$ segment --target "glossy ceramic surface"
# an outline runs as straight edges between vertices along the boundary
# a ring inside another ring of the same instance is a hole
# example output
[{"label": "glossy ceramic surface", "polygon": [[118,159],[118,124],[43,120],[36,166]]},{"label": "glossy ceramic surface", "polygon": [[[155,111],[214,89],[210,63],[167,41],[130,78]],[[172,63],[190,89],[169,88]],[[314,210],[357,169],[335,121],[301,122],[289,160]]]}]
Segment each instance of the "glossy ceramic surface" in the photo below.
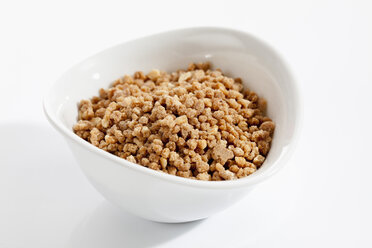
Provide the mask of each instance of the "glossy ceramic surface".
[{"label": "glossy ceramic surface", "polygon": [[[271,48],[263,42],[246,33],[229,29],[215,28],[196,28],[172,31],[142,38],[115,46],[95,55],[72,67],[54,83],[44,99],[44,110],[51,124],[64,136],[87,178],[105,198],[129,212],[147,219],[162,222],[185,222],[205,218],[226,208],[238,201],[258,183],[267,178],[283,166],[288,159],[297,139],[301,112],[301,105],[296,83],[283,59]],[[214,182],[199,181],[173,176],[134,164],[97,148],[74,134],[72,129],[77,117],[77,103],[84,98],[89,98],[97,94],[100,87],[107,87],[116,79],[125,74],[130,74],[138,70],[148,71],[154,68],[170,71],[186,67],[191,62],[200,62],[209,60],[213,66],[220,68],[229,76],[242,78],[245,86],[253,90],[268,101],[268,114],[276,123],[276,129],[270,152],[264,164],[257,172],[246,178],[232,181]]]}]

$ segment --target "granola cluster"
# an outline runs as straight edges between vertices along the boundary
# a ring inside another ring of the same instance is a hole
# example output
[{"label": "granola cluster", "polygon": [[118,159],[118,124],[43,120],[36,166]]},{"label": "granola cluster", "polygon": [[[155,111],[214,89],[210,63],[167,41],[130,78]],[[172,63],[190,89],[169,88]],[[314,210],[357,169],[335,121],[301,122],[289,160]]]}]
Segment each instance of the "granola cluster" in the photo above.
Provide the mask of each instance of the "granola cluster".
[{"label": "granola cluster", "polygon": [[78,122],[74,125],[73,129],[76,134],[99,148],[132,162],[152,169],[183,177],[201,180],[211,180],[215,181],[236,179],[250,175],[260,167],[269,151],[275,125],[271,119],[265,116],[266,102],[258,97],[256,93],[243,88],[241,79],[235,79],[224,76],[220,69],[211,70],[208,62],[198,64],[190,64],[187,70],[179,70],[170,74],[157,70],[152,70],[146,75],[140,71],[136,72],[133,77],[127,75],[115,81],[110,89],[100,89],[99,96],[95,96],[89,100],[82,100],[79,105]]}]

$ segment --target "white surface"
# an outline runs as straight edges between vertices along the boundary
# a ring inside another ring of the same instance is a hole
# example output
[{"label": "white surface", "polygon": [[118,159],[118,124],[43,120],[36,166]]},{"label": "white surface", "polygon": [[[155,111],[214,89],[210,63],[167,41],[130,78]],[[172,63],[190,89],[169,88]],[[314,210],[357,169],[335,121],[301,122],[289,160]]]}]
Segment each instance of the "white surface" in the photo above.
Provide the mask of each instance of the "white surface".
[{"label": "white surface", "polygon": [[[88,179],[105,198],[131,213],[149,220],[171,223],[187,222],[206,218],[229,207],[240,200],[260,182],[265,180],[286,165],[298,141],[302,111],[302,104],[298,87],[284,61],[268,46],[246,33],[224,28],[195,28],[176,30],[146,37],[112,47],[93,56],[74,66],[62,75],[51,87],[44,99],[44,108],[47,116],[53,126],[63,135]],[[74,134],[72,128],[76,121],[78,113],[76,105],[79,101],[96,95],[100,88],[108,88],[109,84],[123,75],[123,67],[130,75],[140,68],[148,72],[153,68],[161,68],[169,73],[185,67],[192,61],[204,62],[207,60],[230,75],[240,77],[243,81],[244,86],[256,92],[262,97],[269,99],[268,114],[276,124],[275,136],[269,153],[260,169],[252,175],[243,179],[217,182],[209,182],[184,179],[138,166],[95,147]]]},{"label": "white surface", "polygon": [[[0,85],[1,134],[0,155],[0,247],[188,247],[192,246],[211,247],[371,247],[371,212],[372,164],[369,154],[371,150],[371,106],[370,98],[372,75],[372,21],[370,1],[285,1],[278,1],[211,2],[189,1],[181,4],[175,1],[119,2],[66,1],[55,3],[48,1],[9,1],[0,3],[1,44],[0,49],[1,80]],[[101,198],[85,179],[59,135],[48,126],[42,113],[41,100],[45,86],[55,79],[72,64],[106,47],[137,37],[170,29],[196,25],[216,25],[243,29],[266,40],[281,52],[289,62],[302,86],[305,104],[305,120],[302,138],[291,162],[273,178],[262,184],[243,201],[222,213],[203,221],[182,225],[170,225],[147,222],[121,212]],[[18,125],[4,124],[13,119]],[[30,127],[31,119],[35,124]]]}]

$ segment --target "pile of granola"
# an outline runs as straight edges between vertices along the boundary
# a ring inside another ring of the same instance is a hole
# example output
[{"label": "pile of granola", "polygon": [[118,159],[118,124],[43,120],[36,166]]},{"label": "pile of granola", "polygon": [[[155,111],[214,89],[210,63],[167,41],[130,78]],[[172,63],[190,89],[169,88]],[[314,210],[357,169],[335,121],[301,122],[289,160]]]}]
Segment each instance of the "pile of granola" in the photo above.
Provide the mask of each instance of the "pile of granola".
[{"label": "pile of granola", "polygon": [[73,129],[76,134],[94,145],[102,149],[134,163],[156,170],[183,177],[201,180],[211,180],[215,181],[236,179],[250,175],[260,167],[269,151],[275,125],[271,119],[265,116],[266,102],[258,97],[256,93],[243,88],[241,79],[235,79],[224,76],[220,69],[211,70],[208,62],[198,64],[190,64],[186,71],[180,70],[169,74],[158,70],[152,70],[146,75],[140,71],[136,72],[133,77],[127,75],[115,81],[110,89],[100,89],[99,95],[89,100],[82,100],[79,105],[78,122],[74,125]]}]

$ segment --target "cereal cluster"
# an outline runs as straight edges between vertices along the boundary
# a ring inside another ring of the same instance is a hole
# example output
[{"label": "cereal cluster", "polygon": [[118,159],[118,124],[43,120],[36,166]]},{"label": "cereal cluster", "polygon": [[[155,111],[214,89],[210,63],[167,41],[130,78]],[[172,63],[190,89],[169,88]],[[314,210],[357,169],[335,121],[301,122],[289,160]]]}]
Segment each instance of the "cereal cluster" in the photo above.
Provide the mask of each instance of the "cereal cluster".
[{"label": "cereal cluster", "polygon": [[260,167],[269,151],[275,125],[271,119],[265,116],[266,102],[258,97],[256,93],[243,88],[241,78],[234,79],[224,76],[220,69],[211,70],[208,62],[199,64],[190,64],[187,70],[179,70],[170,74],[157,70],[152,70],[146,76],[142,71],[135,72],[133,77],[127,75],[115,81],[110,89],[100,89],[99,94],[90,100],[82,100],[79,105],[78,122],[74,125],[73,129],[76,134],[99,148],[132,162],[152,169],[187,178],[215,181],[237,179],[250,175]]}]

